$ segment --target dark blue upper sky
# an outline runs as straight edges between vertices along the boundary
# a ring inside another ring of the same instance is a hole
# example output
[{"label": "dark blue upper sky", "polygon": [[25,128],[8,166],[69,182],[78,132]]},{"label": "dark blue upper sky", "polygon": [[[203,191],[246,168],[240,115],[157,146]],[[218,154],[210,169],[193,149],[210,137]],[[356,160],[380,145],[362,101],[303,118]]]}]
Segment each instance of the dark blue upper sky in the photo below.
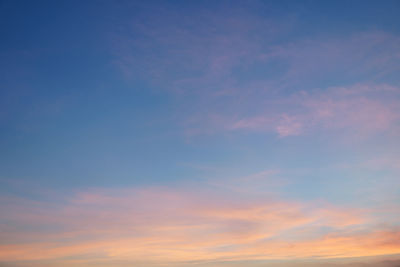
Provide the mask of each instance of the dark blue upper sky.
[{"label": "dark blue upper sky", "polygon": [[[173,79],[181,78],[182,74],[173,71],[183,71],[179,57],[176,66],[170,62],[172,68],[162,82],[154,85],[151,81],[149,64],[164,64],[157,62],[151,63],[149,55],[158,55],[165,58],[165,46],[155,43],[130,52],[132,57],[138,57],[131,67],[140,74],[128,78],[118,67],[119,50],[123,50],[130,43],[119,45],[128,37],[130,42],[147,40],[138,26],[142,23],[168,35],[171,27],[180,26],[201,36],[212,30],[212,22],[200,20],[208,16],[215,16],[219,19],[268,21],[273,27],[263,32],[262,26],[247,29],[245,23],[240,31],[250,30],[251,38],[265,45],[280,45],[318,38],[322,40],[351,35],[358,32],[381,31],[397,35],[400,29],[397,14],[399,1],[385,1],[378,4],[374,1],[282,1],[278,2],[192,1],[164,1],[145,3],[126,1],[39,1],[1,1],[1,8],[1,116],[1,168],[3,178],[31,179],[44,182],[78,184],[112,182],[138,181],[142,179],[158,180],[160,174],[157,169],[163,169],[173,179],[180,177],[182,166],[176,167],[177,162],[186,160],[190,156],[201,161],[221,152],[225,155],[214,156],[223,161],[229,158],[227,151],[236,152],[228,141],[210,141],[212,145],[199,147],[194,144],[187,144],[180,132],[183,126],[176,120],[180,113],[192,112],[183,99],[178,99],[165,89]],[[274,79],[274,69],[286,68],[277,61],[267,75],[257,64],[249,76],[242,72],[243,84],[254,78],[267,77]],[[327,82],[329,86],[342,85],[338,77],[324,77],[318,82],[313,84],[311,80],[299,85],[305,88],[310,84],[317,87]],[[180,47],[190,45],[191,40],[180,40],[166,45],[176,46],[178,58]],[[216,31],[236,31],[224,25],[220,27]],[[199,71],[194,69],[186,74],[193,77]],[[271,39],[267,35],[273,30],[279,31]],[[188,102],[193,102],[190,96],[186,96]]]}]

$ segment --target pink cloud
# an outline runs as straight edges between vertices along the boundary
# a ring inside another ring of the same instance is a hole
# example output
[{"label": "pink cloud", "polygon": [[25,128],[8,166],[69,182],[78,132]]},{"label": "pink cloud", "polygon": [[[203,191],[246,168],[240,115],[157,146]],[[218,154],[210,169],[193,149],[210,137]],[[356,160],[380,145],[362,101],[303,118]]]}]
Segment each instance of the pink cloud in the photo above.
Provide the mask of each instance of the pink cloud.
[{"label": "pink cloud", "polygon": [[[116,65],[130,76],[135,75],[178,97],[179,110],[189,110],[183,114],[176,115],[175,119],[182,124],[186,135],[212,134],[225,131],[247,131],[276,133],[280,137],[286,137],[302,135],[321,130],[337,132],[358,137],[365,137],[392,130],[399,120],[398,88],[382,83],[383,78],[393,75],[400,70],[400,65],[397,56],[400,50],[400,37],[388,33],[375,31],[358,33],[343,37],[305,39],[290,43],[274,42],[286,24],[271,21],[244,10],[236,10],[242,14],[241,20],[233,20],[229,17],[221,17],[207,11],[199,12],[198,16],[205,24],[193,24],[193,19],[185,18],[177,23],[164,24],[157,16],[127,25],[122,31],[115,35],[113,46]],[[346,86],[314,89],[329,80],[328,84],[340,84],[356,80],[359,84]],[[260,38],[259,31],[266,33],[265,38]],[[136,38],[132,38],[133,32]]]},{"label": "pink cloud", "polygon": [[[398,128],[400,120],[400,112],[398,98],[400,91],[398,88],[392,87],[384,84],[382,85],[357,85],[350,87],[330,88],[324,91],[317,91],[309,93],[303,92],[294,94],[289,98],[278,100],[281,103],[275,111],[270,109],[259,115],[231,122],[231,126],[226,127],[226,129],[233,130],[240,130],[268,132],[275,132],[282,137],[311,133],[317,131],[332,131],[341,132],[346,135],[368,136]],[[376,94],[382,94],[377,97]]]},{"label": "pink cloud", "polygon": [[[96,255],[93,260],[122,260],[155,262],[160,261],[166,263],[194,260],[202,261],[299,258],[310,257],[344,257],[388,254],[400,252],[400,244],[396,241],[397,229],[390,234],[386,230],[372,229],[365,211],[328,205],[318,207],[311,204],[278,199],[250,198],[213,194],[199,190],[194,192],[156,188],[137,189],[91,190],[73,195],[57,204],[51,204],[15,198],[2,200],[2,209],[12,210],[1,216],[3,222],[1,236],[0,261],[37,260],[50,260],[89,255]],[[306,229],[311,233],[308,238],[301,234]],[[331,230],[328,235],[321,230],[327,227]],[[291,238],[285,237],[290,233]]]},{"label": "pink cloud", "polygon": [[[399,62],[393,54],[397,54],[400,49],[400,40],[398,36],[383,32],[374,31],[355,34],[343,38],[318,39],[320,38],[302,40],[295,43],[284,44],[277,46],[272,46],[269,51],[260,55],[260,59],[267,62],[273,60],[280,60],[286,62],[289,66],[287,71],[279,81],[287,85],[293,85],[321,78],[328,78],[333,73],[341,79],[345,78],[356,77],[362,80],[370,82],[374,82],[387,75],[396,73],[400,68]],[[365,78],[364,74],[370,76]]]},{"label": "pink cloud", "polygon": [[303,127],[303,122],[294,116],[289,116],[285,114],[282,114],[282,119],[280,119],[278,124],[277,124],[275,129],[278,134],[282,137],[294,135],[299,135],[301,132]]},{"label": "pink cloud", "polygon": [[[376,31],[362,32],[340,37],[318,37],[287,43],[280,41],[281,35],[293,22],[273,21],[263,18],[248,10],[234,9],[242,15],[239,20],[226,16],[220,16],[208,10],[203,10],[196,15],[200,24],[194,23],[192,18],[182,18],[166,25],[158,15],[123,25],[121,31],[114,35],[113,48],[116,64],[127,76],[145,80],[154,85],[159,90],[166,90],[178,98],[177,105],[188,112],[176,115],[176,120],[183,124],[185,133],[190,136],[203,133],[210,134],[223,131],[242,130],[266,132],[274,132],[281,137],[295,136],[305,134],[316,129],[349,131],[358,136],[374,134],[392,128],[394,122],[398,120],[398,105],[393,98],[376,98],[370,95],[373,87],[378,87],[379,94],[387,95],[398,93],[398,89],[383,83],[384,78],[394,76],[400,69],[398,56],[400,49],[400,40],[398,36],[388,33]],[[350,85],[342,88],[336,87],[313,89],[320,86],[350,83],[355,81],[366,85]],[[300,90],[306,90],[305,96],[301,94]]]}]

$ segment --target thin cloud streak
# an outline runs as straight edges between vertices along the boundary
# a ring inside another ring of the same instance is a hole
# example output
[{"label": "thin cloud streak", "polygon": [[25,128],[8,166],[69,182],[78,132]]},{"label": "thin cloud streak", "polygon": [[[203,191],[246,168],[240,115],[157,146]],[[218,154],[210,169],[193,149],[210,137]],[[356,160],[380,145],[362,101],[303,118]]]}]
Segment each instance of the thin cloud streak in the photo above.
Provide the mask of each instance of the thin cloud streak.
[{"label": "thin cloud streak", "polygon": [[[243,130],[267,132],[274,132],[280,137],[286,137],[306,134],[316,129],[339,130],[345,134],[366,137],[391,128],[394,123],[398,124],[399,114],[399,90],[394,86],[383,82],[385,77],[391,77],[400,70],[399,58],[400,52],[400,38],[390,33],[375,31],[354,33],[348,36],[330,37],[313,36],[289,42],[279,41],[284,33],[288,34],[291,28],[285,24],[259,17],[244,8],[238,21],[225,16],[221,17],[209,12],[201,12],[198,16],[211,25],[206,26],[193,23],[192,19],[184,18],[180,23],[164,25],[161,18],[150,18],[144,22],[136,24],[135,28],[126,26],[125,31],[119,32],[117,40],[113,44],[117,64],[125,73],[140,74],[140,78],[157,85],[183,101],[179,103],[189,112],[178,116],[188,136],[218,133],[225,130]],[[375,95],[392,90],[391,95],[385,99],[377,99],[370,97],[371,91],[375,91]],[[157,54],[153,53],[155,47],[162,48]],[[392,84],[398,84],[398,80],[389,78]],[[131,38],[132,33],[137,34],[140,38]],[[260,39],[259,32],[263,32],[264,36]]]},{"label": "thin cloud streak", "polygon": [[120,260],[157,262],[214,261],[233,261],[246,260],[287,259],[313,257],[321,258],[354,257],[400,253],[400,231],[395,228],[377,228],[371,224],[370,211],[351,208],[341,208],[330,205],[318,206],[314,204],[289,201],[281,199],[241,198],[235,199],[235,195],[226,196],[199,191],[193,192],[172,190],[164,188],[145,188],[141,189],[97,189],[80,192],[54,204],[44,203],[18,198],[2,198],[2,209],[11,210],[2,221],[0,261],[50,260],[89,255],[98,255],[99,260]]},{"label": "thin cloud streak", "polygon": [[[289,97],[276,101],[282,103],[278,110],[266,110],[264,114],[257,115],[253,117],[245,118],[235,121],[231,119],[226,119],[226,130],[244,130],[256,132],[276,132],[280,137],[284,137],[319,132],[335,131],[344,135],[362,137],[369,137],[381,132],[394,131],[398,134],[400,118],[400,104],[399,99],[400,91],[398,88],[382,84],[384,85],[355,85],[351,87],[335,87],[329,88],[321,92],[317,91],[309,93],[304,91],[296,93]],[[377,93],[384,96],[377,97]]]}]

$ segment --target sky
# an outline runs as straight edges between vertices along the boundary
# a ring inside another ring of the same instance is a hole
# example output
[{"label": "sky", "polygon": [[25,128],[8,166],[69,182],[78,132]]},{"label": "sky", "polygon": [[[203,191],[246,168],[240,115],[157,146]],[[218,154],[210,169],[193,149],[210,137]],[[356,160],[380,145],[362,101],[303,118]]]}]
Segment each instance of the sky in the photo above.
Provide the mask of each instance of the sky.
[{"label": "sky", "polygon": [[295,267],[391,267],[400,266],[400,18],[400,1],[253,1],[126,1],[122,0],[52,1],[0,0],[0,267],[44,266],[237,267]]}]

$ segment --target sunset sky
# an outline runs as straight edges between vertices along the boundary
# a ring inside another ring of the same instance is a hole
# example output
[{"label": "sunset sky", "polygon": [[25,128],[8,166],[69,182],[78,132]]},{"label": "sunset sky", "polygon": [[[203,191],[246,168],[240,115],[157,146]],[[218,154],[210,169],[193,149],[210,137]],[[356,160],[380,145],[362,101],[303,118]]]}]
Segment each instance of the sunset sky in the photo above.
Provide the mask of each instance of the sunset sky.
[{"label": "sunset sky", "polygon": [[38,266],[241,267],[382,267],[400,267],[400,1],[260,1],[252,0],[178,1],[70,0],[46,1],[0,0],[0,267]]}]

